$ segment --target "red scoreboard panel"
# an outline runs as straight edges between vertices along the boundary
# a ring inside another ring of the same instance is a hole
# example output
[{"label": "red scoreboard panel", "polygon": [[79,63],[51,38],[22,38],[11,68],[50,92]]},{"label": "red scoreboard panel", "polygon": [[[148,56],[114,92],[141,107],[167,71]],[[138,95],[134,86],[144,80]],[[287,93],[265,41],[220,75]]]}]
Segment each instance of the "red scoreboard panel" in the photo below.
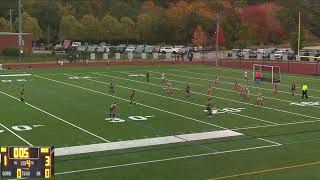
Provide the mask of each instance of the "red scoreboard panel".
[{"label": "red scoreboard panel", "polygon": [[51,178],[54,174],[54,147],[1,147],[0,151],[1,153],[1,178],[35,178],[37,177],[42,178]]}]

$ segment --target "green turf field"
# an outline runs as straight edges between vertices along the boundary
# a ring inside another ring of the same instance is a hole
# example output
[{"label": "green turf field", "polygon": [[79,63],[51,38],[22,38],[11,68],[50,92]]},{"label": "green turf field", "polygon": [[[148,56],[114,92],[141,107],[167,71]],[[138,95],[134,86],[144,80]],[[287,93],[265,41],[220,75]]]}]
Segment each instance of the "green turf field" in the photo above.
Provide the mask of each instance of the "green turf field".
[{"label": "green turf field", "polygon": [[[0,126],[0,146],[10,145],[33,146],[54,146],[61,149],[68,147],[117,142],[132,142],[141,140],[145,143],[150,143],[152,138],[162,138],[167,136],[183,142],[172,143],[166,138],[163,145],[150,145],[113,150],[61,156],[57,155],[55,159],[55,179],[100,179],[161,180],[165,179],[176,180],[238,179],[243,180],[250,179],[283,180],[320,179],[320,158],[319,153],[320,143],[320,81],[315,77],[283,74],[278,97],[273,96],[271,83],[263,83],[257,86],[254,82],[244,83],[242,70],[217,68],[197,65],[163,66],[133,66],[90,68],[70,68],[17,71],[13,70],[0,72]],[[204,110],[207,100],[207,91],[208,83],[214,80],[214,74],[220,75],[221,87],[213,89],[214,116],[209,118]],[[180,135],[213,132],[228,131],[242,134],[230,137],[191,140],[185,139]],[[251,94],[250,103],[245,102],[241,96],[232,90],[235,78],[248,86]],[[160,84],[160,72],[167,73],[167,78],[173,83],[174,97],[167,97],[165,88]],[[309,99],[302,101],[300,89],[305,80],[309,86]],[[109,120],[109,107],[114,100],[117,104],[117,119]],[[264,107],[255,107],[256,95],[259,89],[264,95]],[[136,90],[138,105],[129,105],[130,90]],[[291,96],[290,87],[292,80],[299,84],[295,99]],[[185,99],[185,87],[189,82],[192,91],[190,100]],[[25,103],[19,102],[21,84],[25,85]],[[109,83],[111,79],[115,84],[115,95],[109,95]],[[151,74],[150,82],[146,82],[145,75],[148,70]],[[16,74],[32,74],[19,76]]]}]

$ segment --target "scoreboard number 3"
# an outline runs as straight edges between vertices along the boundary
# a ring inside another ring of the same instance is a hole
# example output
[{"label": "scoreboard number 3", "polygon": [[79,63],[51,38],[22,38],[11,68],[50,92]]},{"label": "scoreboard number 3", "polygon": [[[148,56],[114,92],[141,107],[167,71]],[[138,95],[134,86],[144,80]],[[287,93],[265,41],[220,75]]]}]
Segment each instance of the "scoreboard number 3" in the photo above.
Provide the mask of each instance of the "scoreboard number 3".
[{"label": "scoreboard number 3", "polygon": [[45,165],[46,167],[50,167],[51,163],[51,159],[50,156],[45,156]]},{"label": "scoreboard number 3", "polygon": [[54,146],[48,147],[32,147],[10,146],[0,147],[0,155],[1,159],[0,168],[0,179],[5,178],[3,179],[13,178],[17,179],[24,178],[52,178],[54,175]]}]

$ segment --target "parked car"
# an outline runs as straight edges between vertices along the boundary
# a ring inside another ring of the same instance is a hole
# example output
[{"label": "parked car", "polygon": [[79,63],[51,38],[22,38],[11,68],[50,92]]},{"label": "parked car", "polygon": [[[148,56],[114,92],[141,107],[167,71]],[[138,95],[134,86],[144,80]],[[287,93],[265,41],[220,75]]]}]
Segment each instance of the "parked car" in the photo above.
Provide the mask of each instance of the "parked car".
[{"label": "parked car", "polygon": [[147,45],[145,48],[145,51],[144,52],[148,54],[152,54],[154,50],[154,46]]},{"label": "parked car", "polygon": [[296,56],[294,51],[290,50],[288,52],[288,60],[295,60],[295,56]]},{"label": "parked car", "polygon": [[169,46],[164,46],[160,48],[160,52],[164,54],[169,53],[173,53],[174,50],[173,47]]},{"label": "parked car", "polygon": [[136,51],[136,47],[132,45],[130,46],[129,46],[125,49],[125,53],[134,53]]},{"label": "parked car", "polygon": [[98,48],[97,46],[96,52],[99,53],[108,53],[110,51],[108,46],[99,46]]},{"label": "parked car", "polygon": [[116,47],[116,52],[120,53],[124,53],[126,49],[127,46],[125,44],[121,44]]},{"label": "parked car", "polygon": [[275,59],[282,59],[283,57],[283,55],[287,55],[288,53],[288,52],[283,50],[279,50],[275,52],[274,55]]},{"label": "parked car", "polygon": [[269,58],[271,53],[271,50],[267,49],[257,49],[257,54],[261,54],[262,56],[262,58]]},{"label": "parked car", "polygon": [[155,53],[160,53],[161,46],[154,46],[152,52]]},{"label": "parked car", "polygon": [[174,54],[178,53],[183,47],[184,49],[184,46],[174,46],[172,52]]},{"label": "parked car", "polygon": [[81,52],[85,52],[87,49],[87,47],[85,46],[79,46],[78,48],[77,46],[77,51]]},{"label": "parked car", "polygon": [[54,49],[56,51],[62,51],[63,49],[63,47],[61,43],[56,45],[55,44]]},{"label": "parked car", "polygon": [[96,52],[97,46],[88,46],[87,51],[87,52],[92,53]]},{"label": "parked car", "polygon": [[145,52],[145,45],[138,45],[135,50],[135,53],[141,53]]},{"label": "parked car", "polygon": [[203,47],[201,46],[195,46],[197,47],[193,47],[195,51],[196,52],[203,51]]},{"label": "parked car", "polygon": [[194,52],[194,51],[193,47],[184,47],[180,49],[178,53],[182,53],[185,54],[189,52]]},{"label": "parked car", "polygon": [[235,53],[236,55],[236,57],[242,57],[241,49],[232,49],[232,50],[228,52],[228,57],[232,57],[232,54]]},{"label": "parked car", "polygon": [[72,42],[72,46],[71,44],[72,47],[77,47],[81,46],[81,42]]}]

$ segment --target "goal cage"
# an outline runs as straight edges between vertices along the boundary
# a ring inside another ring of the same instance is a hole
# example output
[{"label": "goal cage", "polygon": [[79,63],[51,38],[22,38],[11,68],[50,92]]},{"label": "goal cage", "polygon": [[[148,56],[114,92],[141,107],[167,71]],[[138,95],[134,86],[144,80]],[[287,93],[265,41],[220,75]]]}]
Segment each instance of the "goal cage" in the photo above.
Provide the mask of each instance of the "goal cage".
[{"label": "goal cage", "polygon": [[280,66],[271,66],[258,64],[254,64],[253,67],[253,79],[255,82],[256,78],[256,73],[259,72],[263,75],[262,76],[261,81],[270,82],[273,84],[274,82],[278,82],[278,84],[281,80],[281,77]]}]

